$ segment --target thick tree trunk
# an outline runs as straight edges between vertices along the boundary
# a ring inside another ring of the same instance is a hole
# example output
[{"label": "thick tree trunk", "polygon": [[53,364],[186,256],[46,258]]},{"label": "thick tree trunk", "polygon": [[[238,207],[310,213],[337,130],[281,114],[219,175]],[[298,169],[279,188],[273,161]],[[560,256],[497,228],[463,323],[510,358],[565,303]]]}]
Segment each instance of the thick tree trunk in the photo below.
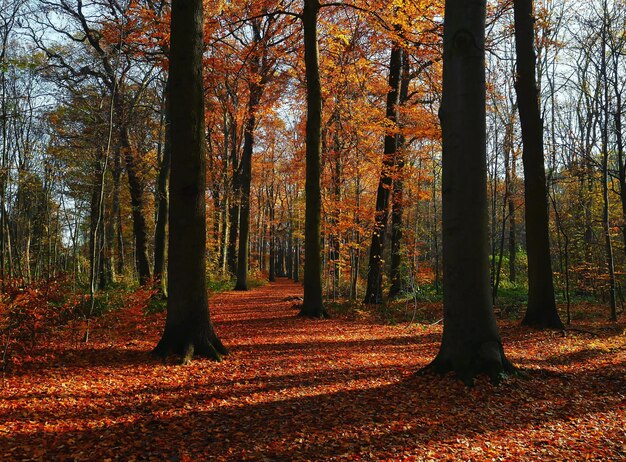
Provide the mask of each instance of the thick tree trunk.
[{"label": "thick tree trunk", "polygon": [[515,87],[518,101],[520,120],[522,131],[525,196],[526,239],[528,258],[528,306],[522,324],[535,327],[563,329],[563,325],[556,309],[550,253],[548,202],[543,149],[543,125],[540,112],[535,72],[535,57],[532,0],[514,0],[514,9],[517,70]]},{"label": "thick tree trunk", "polygon": [[172,154],[170,188],[168,283],[167,319],[163,336],[153,352],[165,358],[169,352],[182,355],[186,364],[196,354],[218,360],[227,352],[215,333],[209,316],[206,279],[206,214],[205,193],[206,181],[204,147],[205,142],[202,69],[203,29],[202,0],[173,0],[171,20],[170,82],[171,98],[171,148]]},{"label": "thick tree trunk", "polygon": [[121,116],[120,121],[120,136],[121,150],[125,161],[130,193],[133,223],[133,231],[135,242],[135,262],[140,284],[144,285],[149,281],[151,277],[149,260],[148,255],[148,239],[147,226],[144,213],[144,188],[138,173],[137,156],[131,141],[130,128]]},{"label": "thick tree trunk", "polygon": [[157,187],[158,209],[155,231],[154,266],[154,277],[158,282],[163,295],[167,297],[167,287],[164,275],[165,267],[165,256],[168,215],[169,215],[169,183],[171,159],[170,132],[170,113],[169,78],[165,88],[164,108],[165,136],[163,153],[160,167]]},{"label": "thick tree trunk", "polygon": [[[402,254],[401,250],[403,219],[404,199],[403,195],[404,185],[403,170],[405,161],[403,149],[404,151],[405,138],[402,133],[398,137],[397,150],[395,162],[395,176],[393,181],[392,204],[391,253],[390,282],[389,299],[398,296],[401,292],[403,287],[402,272],[401,274]],[[405,49],[402,54],[402,70],[400,88],[399,105],[402,106],[407,103],[409,91],[410,77],[409,55]]]},{"label": "thick tree trunk", "polygon": [[252,83],[250,90],[250,97],[248,105],[248,116],[246,123],[244,137],[244,144],[241,162],[240,181],[240,186],[241,198],[239,220],[239,243],[237,257],[237,278],[235,290],[247,290],[248,262],[249,246],[250,224],[250,194],[252,174],[252,157],[254,145],[254,131],[256,124],[256,112],[262,96],[263,87],[256,83]]},{"label": "thick tree trunk", "polygon": [[442,343],[438,355],[427,368],[442,373],[453,370],[466,384],[472,384],[475,375],[486,372],[495,383],[503,373],[513,369],[504,354],[492,307],[489,274],[488,213],[486,151],[485,75],[484,45],[486,1],[445,0],[444,35],[443,98],[440,113],[443,138],[443,184],[442,188],[443,210],[444,317],[444,327]]},{"label": "thick tree trunk", "polygon": [[394,129],[385,135],[383,160],[377,193],[375,219],[369,256],[368,277],[364,303],[380,304],[383,300],[382,284],[383,268],[383,254],[389,211],[389,202],[392,186],[392,176],[397,148],[397,135],[394,130],[398,119],[398,109],[402,55],[402,50],[399,43],[394,41],[392,45],[388,83],[389,81],[389,90],[387,94],[386,117],[390,125],[394,126]]},{"label": "thick tree trunk", "polygon": [[317,21],[320,5],[319,0],[305,0],[302,16],[304,31],[304,43],[307,89],[306,157],[306,180],[305,185],[306,199],[305,224],[304,299],[300,315],[324,319],[327,315],[322,298],[321,251],[320,234],[321,198],[321,125],[322,105],[321,84],[319,70],[319,58],[317,28]]}]

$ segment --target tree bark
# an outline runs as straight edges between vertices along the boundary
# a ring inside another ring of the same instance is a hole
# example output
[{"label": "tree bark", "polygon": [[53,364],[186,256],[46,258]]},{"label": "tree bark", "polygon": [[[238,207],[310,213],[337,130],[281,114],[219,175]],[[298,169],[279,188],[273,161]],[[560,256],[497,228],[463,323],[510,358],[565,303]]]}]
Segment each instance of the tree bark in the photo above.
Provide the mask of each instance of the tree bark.
[{"label": "tree bark", "polygon": [[[392,197],[391,256],[390,279],[391,284],[389,294],[390,299],[396,297],[401,293],[403,286],[402,273],[401,275],[402,254],[401,250],[404,200],[403,194],[404,186],[403,170],[405,161],[403,149],[404,149],[405,138],[403,134],[399,134],[398,138],[396,158],[394,162],[395,166]],[[408,99],[410,79],[409,55],[405,49],[402,54],[402,69],[400,87],[399,106],[405,105]]]},{"label": "tree bark", "polygon": [[603,15],[601,35],[601,44],[600,77],[604,83],[603,88],[601,134],[603,203],[603,211],[602,220],[603,232],[605,239],[606,262],[609,279],[609,302],[611,321],[617,321],[616,297],[616,285],[614,261],[614,255],[612,246],[610,229],[609,192],[609,157],[609,144],[608,128],[610,116],[609,106],[611,103],[609,100],[609,91],[607,65],[607,36],[608,30],[607,5],[606,0],[603,3]]},{"label": "tree bark", "polygon": [[[133,221],[133,231],[135,242],[135,262],[140,284],[143,285],[147,284],[151,277],[147,246],[148,240],[147,226],[144,213],[144,188],[138,173],[137,156],[131,141],[130,128],[124,120],[124,116],[121,115],[119,119],[120,123],[120,135],[121,151],[124,157],[129,186]],[[118,114],[124,114],[120,109]]]},{"label": "tree bark", "polygon": [[522,135],[523,149],[522,156],[524,169],[526,237],[528,260],[528,305],[522,324],[534,327],[562,329],[563,325],[556,310],[550,252],[548,202],[543,149],[543,123],[541,119],[535,73],[536,58],[535,57],[532,0],[514,0],[515,32],[517,67],[515,87],[517,95]]},{"label": "tree bark", "polygon": [[516,191],[516,180],[517,182],[515,153],[512,144],[512,123],[507,127],[507,131],[510,131],[510,146],[505,148],[510,154],[510,166],[506,167],[509,172],[509,185],[510,191],[508,203],[509,225],[508,247],[509,253],[509,280],[511,283],[515,283],[517,278],[517,271],[516,267],[517,251],[516,222],[516,209],[514,199]]},{"label": "tree bark", "polygon": [[273,188],[272,186],[271,192],[268,196],[269,204],[268,202],[269,214],[269,282],[275,282],[276,278],[276,268],[277,264],[276,257],[276,226],[274,221],[275,219],[275,209]]},{"label": "tree bark", "polygon": [[484,36],[485,30],[486,1],[446,0],[444,26],[443,96],[440,112],[443,140],[442,168],[444,292],[444,326],[442,342],[438,355],[426,369],[441,373],[452,371],[469,386],[477,374],[486,372],[494,383],[504,374],[514,368],[505,357],[492,306],[489,275],[488,215],[486,149],[485,74]]},{"label": "tree bark", "polygon": [[[238,157],[237,128],[237,121],[234,115],[228,116],[224,115],[224,134],[225,156],[230,156],[230,160],[232,175],[232,197],[229,208],[229,223],[230,223],[227,254],[227,263],[228,269],[231,274],[236,275],[237,269],[237,252],[240,210],[241,194],[241,184],[240,165]],[[228,143],[230,138],[230,150]]]},{"label": "tree bark", "polygon": [[384,266],[383,255],[385,238],[389,212],[389,202],[392,186],[392,176],[397,148],[397,135],[394,130],[398,119],[398,109],[402,55],[402,50],[398,41],[393,41],[390,59],[390,67],[388,80],[389,88],[387,95],[386,112],[386,118],[390,125],[394,127],[392,131],[387,132],[384,139],[384,153],[377,193],[375,219],[370,249],[367,285],[365,294],[364,303],[380,304],[383,300],[382,286],[383,264]]},{"label": "tree bark", "polygon": [[240,177],[240,186],[241,198],[239,220],[239,242],[237,258],[237,278],[235,290],[247,290],[248,262],[249,246],[250,224],[250,194],[252,174],[252,157],[254,145],[254,132],[256,124],[256,112],[262,96],[263,88],[260,84],[253,82],[250,88],[250,97],[248,105],[248,116],[245,127],[243,153],[242,153]]},{"label": "tree bark", "polygon": [[164,358],[170,353],[183,355],[183,363],[188,363],[195,354],[218,360],[227,352],[215,332],[209,316],[206,277],[206,209],[205,196],[206,180],[204,148],[205,142],[202,65],[203,35],[202,0],[173,0],[171,18],[170,80],[171,110],[171,145],[172,155],[170,185],[168,284],[167,318],[164,333],[154,352]]},{"label": "tree bark", "polygon": [[300,282],[300,270],[299,272],[300,264],[300,247],[299,240],[297,237],[295,240],[295,246],[293,260],[293,281],[296,282]]},{"label": "tree bark", "polygon": [[122,168],[121,165],[121,152],[119,148],[115,152],[112,171],[113,184],[111,219],[114,224],[114,237],[116,250],[115,263],[115,269],[118,277],[123,277],[125,266],[123,234],[121,211],[120,204],[120,193]]},{"label": "tree bark", "polygon": [[163,153],[160,167],[157,188],[158,206],[158,211],[155,229],[154,272],[154,277],[158,283],[162,294],[167,297],[167,287],[164,275],[165,267],[165,252],[167,229],[167,224],[169,212],[169,183],[171,160],[170,131],[170,114],[169,77],[166,83],[164,102],[165,136]]},{"label": "tree bark", "polygon": [[317,30],[317,20],[320,7],[319,0],[305,0],[302,15],[304,34],[304,43],[307,89],[306,157],[306,172],[305,191],[306,195],[305,230],[304,297],[300,315],[318,318],[328,317],[324,307],[322,297],[321,252],[320,233],[321,199],[321,125],[322,105],[321,84],[319,70],[319,56]]}]

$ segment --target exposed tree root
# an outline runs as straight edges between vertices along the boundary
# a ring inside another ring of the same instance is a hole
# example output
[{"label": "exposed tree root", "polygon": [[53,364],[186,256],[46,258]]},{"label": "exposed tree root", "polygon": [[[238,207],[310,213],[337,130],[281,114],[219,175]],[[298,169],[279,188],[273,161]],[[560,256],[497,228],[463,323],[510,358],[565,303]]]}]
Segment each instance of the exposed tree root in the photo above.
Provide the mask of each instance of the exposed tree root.
[{"label": "exposed tree root", "polygon": [[164,336],[152,351],[152,355],[159,357],[165,362],[169,355],[181,356],[181,364],[185,365],[190,364],[194,356],[206,358],[214,361],[221,362],[224,356],[229,355],[228,351],[216,336],[212,341],[205,337],[195,342],[187,339],[173,339],[172,336]]},{"label": "exposed tree root", "polygon": [[330,319],[330,316],[325,307],[306,307],[303,303],[300,307],[300,311],[298,314],[299,317],[305,317],[313,319]]},{"label": "exposed tree root", "polygon": [[440,353],[433,361],[418,372],[419,375],[430,373],[443,374],[453,372],[466,385],[472,388],[476,375],[486,374],[494,385],[498,385],[506,376],[516,371],[515,367],[505,356],[500,343],[493,341],[479,343],[472,348],[464,348],[459,345],[454,349],[442,346]]}]

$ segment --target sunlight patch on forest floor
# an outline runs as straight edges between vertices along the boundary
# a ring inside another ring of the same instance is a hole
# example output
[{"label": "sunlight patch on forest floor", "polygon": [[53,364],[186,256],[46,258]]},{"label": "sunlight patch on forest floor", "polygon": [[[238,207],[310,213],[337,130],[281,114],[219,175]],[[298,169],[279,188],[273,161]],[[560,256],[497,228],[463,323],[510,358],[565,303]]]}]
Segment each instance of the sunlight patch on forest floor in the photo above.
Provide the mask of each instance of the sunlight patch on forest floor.
[{"label": "sunlight patch on forest floor", "polygon": [[620,460],[626,457],[626,325],[588,321],[575,325],[594,334],[572,331],[565,338],[557,333],[530,330],[509,322],[501,324],[506,355],[528,374],[510,378],[494,389],[485,377],[470,389],[449,377],[415,375],[436,353],[441,333],[441,325],[386,325],[342,318],[319,321],[298,318],[288,297],[301,295],[301,287],[284,279],[247,293],[231,292],[214,296],[209,303],[217,331],[232,353],[222,364],[198,359],[189,366],[177,366],[173,360],[165,364],[147,355],[159,337],[164,321],[162,314],[145,317],[139,330],[115,324],[130,319],[122,315],[101,321],[88,344],[72,341],[72,333],[64,329],[48,344],[41,344],[21,366],[6,375],[0,401],[0,460],[295,460],[568,459]]}]

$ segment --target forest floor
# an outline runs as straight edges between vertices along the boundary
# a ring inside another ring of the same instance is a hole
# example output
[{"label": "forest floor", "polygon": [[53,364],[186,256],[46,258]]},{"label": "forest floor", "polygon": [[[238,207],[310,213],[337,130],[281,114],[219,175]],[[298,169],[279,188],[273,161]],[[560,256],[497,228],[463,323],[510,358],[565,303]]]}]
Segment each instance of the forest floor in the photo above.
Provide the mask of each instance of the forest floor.
[{"label": "forest floor", "polygon": [[293,298],[301,295],[301,286],[284,279],[246,293],[228,292],[211,297],[210,306],[217,332],[233,353],[220,363],[198,359],[188,366],[160,362],[147,354],[161,335],[165,315],[114,315],[95,326],[89,343],[79,342],[68,327],[38,349],[20,367],[8,372],[0,387],[0,460],[76,460],[80,461],[123,460],[185,461],[214,460],[620,460],[626,459],[626,348],[625,323],[581,322],[568,335],[524,329],[512,321],[500,324],[507,357],[526,372],[495,387],[482,378],[471,389],[449,376],[419,376],[414,374],[434,357],[440,341],[441,324],[384,325],[368,320],[349,320],[342,317],[319,321],[296,317]]}]

